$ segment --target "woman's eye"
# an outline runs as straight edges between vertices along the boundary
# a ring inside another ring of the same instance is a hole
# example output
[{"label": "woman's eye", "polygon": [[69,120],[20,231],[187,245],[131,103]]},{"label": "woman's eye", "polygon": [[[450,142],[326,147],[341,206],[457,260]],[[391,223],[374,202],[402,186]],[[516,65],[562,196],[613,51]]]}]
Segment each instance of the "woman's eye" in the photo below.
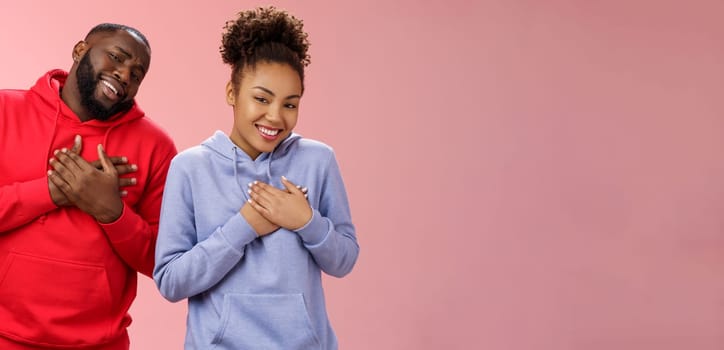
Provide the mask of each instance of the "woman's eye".
[{"label": "woman's eye", "polygon": [[289,109],[296,109],[297,107],[296,105],[292,104],[286,104],[285,107]]},{"label": "woman's eye", "polygon": [[255,97],[256,100],[261,103],[266,103],[268,102],[266,98],[260,97]]}]

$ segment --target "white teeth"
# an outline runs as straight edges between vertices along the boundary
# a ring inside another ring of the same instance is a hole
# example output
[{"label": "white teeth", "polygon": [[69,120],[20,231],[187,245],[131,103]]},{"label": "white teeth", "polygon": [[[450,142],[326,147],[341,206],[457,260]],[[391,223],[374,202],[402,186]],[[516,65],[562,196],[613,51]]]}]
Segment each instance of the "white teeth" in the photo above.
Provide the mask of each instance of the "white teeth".
[{"label": "white teeth", "polygon": [[271,130],[266,128],[262,126],[258,126],[258,129],[263,133],[266,135],[272,136],[276,136],[279,132],[281,130]]},{"label": "white teeth", "polygon": [[103,84],[107,86],[108,88],[112,90],[114,94],[118,95],[118,92],[114,86],[108,82],[104,80],[101,80]]}]

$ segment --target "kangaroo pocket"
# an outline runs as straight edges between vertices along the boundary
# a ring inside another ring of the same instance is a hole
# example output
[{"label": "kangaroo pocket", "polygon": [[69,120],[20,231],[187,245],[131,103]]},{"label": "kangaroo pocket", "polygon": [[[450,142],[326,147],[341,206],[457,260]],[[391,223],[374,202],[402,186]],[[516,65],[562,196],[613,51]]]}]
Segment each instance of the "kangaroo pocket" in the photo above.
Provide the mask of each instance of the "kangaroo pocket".
[{"label": "kangaroo pocket", "polygon": [[215,349],[320,349],[319,342],[313,330],[302,294],[265,295],[249,294],[235,294],[231,293],[224,296],[220,328],[212,342],[217,345]]},{"label": "kangaroo pocket", "polygon": [[105,269],[101,266],[57,260],[10,252],[0,270],[0,332],[15,339],[37,344],[69,346],[100,342],[109,335],[110,324],[108,316],[111,305],[111,296]]}]

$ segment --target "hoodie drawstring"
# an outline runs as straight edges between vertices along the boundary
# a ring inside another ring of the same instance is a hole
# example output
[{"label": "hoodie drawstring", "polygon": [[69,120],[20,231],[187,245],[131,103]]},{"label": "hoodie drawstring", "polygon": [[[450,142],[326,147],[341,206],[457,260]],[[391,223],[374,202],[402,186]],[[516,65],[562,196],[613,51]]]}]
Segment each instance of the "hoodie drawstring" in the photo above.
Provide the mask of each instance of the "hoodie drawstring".
[{"label": "hoodie drawstring", "polygon": [[243,196],[244,196],[245,200],[248,200],[249,198],[245,188],[240,182],[240,180],[238,174],[237,164],[238,152],[238,148],[234,146],[232,149],[234,155],[231,161],[232,161],[232,165],[234,174],[234,177],[241,190]]},{"label": "hoodie drawstring", "polygon": [[268,158],[267,159],[267,167],[266,169],[267,183],[271,184],[272,183],[271,170],[271,165],[272,159],[274,152],[274,150],[272,150],[269,154]]},{"label": "hoodie drawstring", "polygon": [[120,124],[114,124],[107,128],[103,138],[102,144],[104,151],[107,149],[108,149],[108,140],[110,132],[117,126]]}]

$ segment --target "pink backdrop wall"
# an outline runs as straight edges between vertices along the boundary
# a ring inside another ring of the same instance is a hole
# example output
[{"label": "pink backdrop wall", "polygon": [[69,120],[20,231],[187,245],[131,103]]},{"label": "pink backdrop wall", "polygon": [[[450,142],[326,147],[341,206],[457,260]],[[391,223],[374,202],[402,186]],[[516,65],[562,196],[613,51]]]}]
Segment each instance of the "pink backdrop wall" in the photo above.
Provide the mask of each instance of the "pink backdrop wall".
[{"label": "pink backdrop wall", "polygon": [[[312,58],[298,132],[334,145],[346,180],[362,249],[356,270],[345,279],[325,279],[329,311],[343,349],[658,349],[724,349],[724,21],[724,1],[685,1],[386,1],[376,0],[355,2],[313,1],[276,1],[303,19],[312,39]],[[154,49],[151,70],[138,96],[139,104],[174,137],[180,150],[199,143],[217,129],[229,132],[232,113],[222,97],[228,73],[218,54],[222,24],[237,11],[259,3],[239,1],[135,1],[117,2],[35,1],[4,3],[0,12],[0,88],[27,88],[48,68],[70,68],[72,47],[92,26],[103,21],[124,22],[145,31]],[[133,349],[180,349],[184,339],[185,303],[171,304],[160,297],[150,279],[142,278],[131,331]]]}]

